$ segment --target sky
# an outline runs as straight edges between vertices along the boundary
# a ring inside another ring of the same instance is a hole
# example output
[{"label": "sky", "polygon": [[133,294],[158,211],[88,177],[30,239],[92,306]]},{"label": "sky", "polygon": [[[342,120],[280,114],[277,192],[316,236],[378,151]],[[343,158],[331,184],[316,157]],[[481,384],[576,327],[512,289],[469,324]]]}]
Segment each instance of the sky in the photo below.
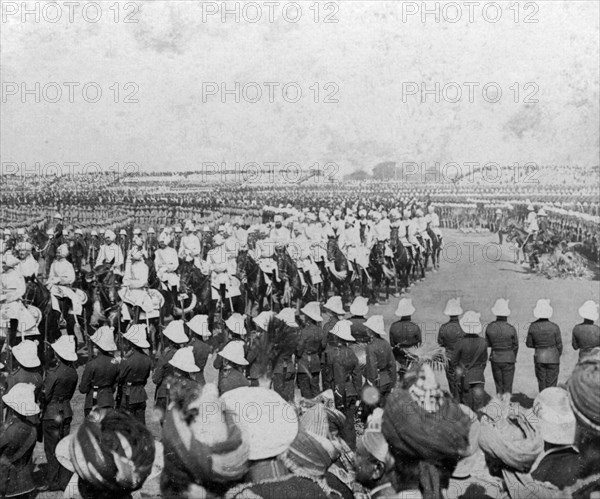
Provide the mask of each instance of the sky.
[{"label": "sky", "polygon": [[476,7],[460,2],[341,1],[337,2],[210,2],[184,1],[55,3],[3,1],[0,45],[2,84],[0,146],[3,173],[33,174],[56,171],[196,171],[202,173],[250,168],[321,169],[333,178],[386,161],[424,165],[485,163],[595,166],[599,156],[599,2],[581,1],[522,2],[482,2]]}]

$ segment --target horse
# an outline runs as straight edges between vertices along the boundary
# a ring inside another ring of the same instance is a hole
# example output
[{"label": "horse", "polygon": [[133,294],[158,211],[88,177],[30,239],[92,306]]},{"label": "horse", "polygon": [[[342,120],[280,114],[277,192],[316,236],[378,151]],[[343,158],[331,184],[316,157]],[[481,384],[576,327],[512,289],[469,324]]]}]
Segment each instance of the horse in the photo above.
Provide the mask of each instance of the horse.
[{"label": "horse", "polygon": [[369,257],[369,263],[368,272],[372,280],[371,282],[372,286],[370,295],[371,295],[370,303],[378,303],[380,297],[381,287],[384,281],[386,288],[386,300],[389,300],[389,286],[391,279],[394,279],[394,271],[390,269],[385,252],[385,241],[377,241],[372,248]]},{"label": "horse", "polygon": [[251,314],[256,304],[259,314],[264,310],[264,299],[267,295],[268,285],[265,276],[258,263],[252,257],[249,253],[248,249],[240,249],[236,258],[237,268],[237,273],[245,291],[246,305],[246,313]]},{"label": "horse", "polygon": [[35,276],[26,280],[26,289],[23,298],[24,305],[32,305],[41,311],[41,320],[38,329],[40,331],[41,339],[38,346],[38,356],[45,359],[45,344],[54,342],[60,336],[59,321],[61,314],[52,309],[50,292]]},{"label": "horse", "polygon": [[189,295],[182,299],[180,304],[175,304],[174,309],[174,314],[185,318],[188,314],[193,315],[201,314],[208,316],[209,328],[213,328],[216,309],[216,302],[213,298],[212,286],[210,274],[205,274],[195,265],[193,261],[182,261],[179,266],[178,271],[180,275],[180,280],[179,289],[180,295]]},{"label": "horse", "polygon": [[118,285],[116,276],[110,264],[104,264],[91,271],[86,273],[84,279],[82,279],[82,288],[88,297],[85,307],[87,326],[97,327],[105,323],[110,326],[114,327],[118,327],[119,315],[119,306],[117,290]]},{"label": "horse", "polygon": [[350,303],[350,298],[349,285],[351,277],[351,269],[348,261],[346,257],[340,249],[337,239],[333,238],[329,238],[327,244],[327,260],[333,264],[328,267],[331,281],[335,287],[338,295],[341,296],[344,303]]},{"label": "horse", "polygon": [[400,240],[398,227],[392,227],[391,231],[390,244],[393,254],[393,261],[396,272],[396,275],[400,282],[403,289],[401,290],[407,289],[410,285],[410,273],[413,266],[413,261],[409,253]]},{"label": "horse", "polygon": [[286,306],[290,307],[294,306],[299,310],[303,292],[302,285],[297,265],[289,254],[286,248],[282,246],[275,247],[274,258],[277,264],[277,278],[273,283],[273,295],[274,301],[278,302],[280,309]]},{"label": "horse", "polygon": [[[439,265],[441,250],[441,239],[428,225],[427,232],[431,240],[431,258],[432,262],[433,270],[439,269]],[[427,269],[427,260],[429,255],[426,254],[424,265]]]}]

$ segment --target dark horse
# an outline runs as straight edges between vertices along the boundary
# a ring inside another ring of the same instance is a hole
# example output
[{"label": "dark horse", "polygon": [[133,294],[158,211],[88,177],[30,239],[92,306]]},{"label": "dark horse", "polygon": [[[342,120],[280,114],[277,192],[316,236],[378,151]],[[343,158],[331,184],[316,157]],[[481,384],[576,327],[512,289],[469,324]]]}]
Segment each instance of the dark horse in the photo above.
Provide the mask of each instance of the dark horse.
[{"label": "dark horse", "polygon": [[120,301],[117,292],[119,284],[117,277],[111,268],[111,264],[104,264],[87,273],[82,281],[82,290],[87,293],[88,299],[84,308],[85,314],[86,326],[98,327],[104,324],[117,328],[119,317],[119,309]]},{"label": "dark horse", "polygon": [[338,295],[342,297],[343,304],[351,302],[350,289],[351,270],[347,259],[340,249],[336,238],[329,237],[327,244],[327,259],[332,264],[328,268],[331,281],[335,287]]},{"label": "dark horse", "polygon": [[46,352],[45,343],[52,343],[58,339],[60,335],[59,323],[60,313],[52,309],[50,292],[35,276],[26,280],[26,290],[23,299],[24,305],[32,305],[37,308],[42,312],[41,320],[38,329],[42,338],[38,345],[38,355],[41,359],[45,357]]},{"label": "dark horse", "polygon": [[400,281],[403,290],[407,289],[410,285],[410,276],[414,263],[411,256],[400,240],[398,232],[398,227],[392,227],[391,232],[390,245],[394,254],[393,259],[397,277]]},{"label": "dark horse", "polygon": [[[434,271],[439,268],[439,264],[441,251],[441,238],[435,234],[433,230],[428,226],[427,232],[431,240],[431,258]],[[426,253],[424,265],[427,269],[428,259],[429,255]]]},{"label": "dark horse", "polygon": [[385,244],[383,241],[379,241],[372,247],[369,258],[369,267],[368,272],[372,280],[371,283],[370,303],[378,303],[380,297],[382,284],[383,285],[385,281],[385,299],[389,300],[389,285],[391,280],[394,279],[394,271],[391,269],[389,259],[385,255]]},{"label": "dark horse", "polygon": [[[180,295],[189,295],[182,300],[183,304],[183,310],[180,304],[175,304],[175,315],[185,317],[189,314],[191,316],[199,314],[208,315],[209,329],[212,329],[214,324],[217,300],[213,300],[211,280],[210,275],[205,274],[195,265],[193,261],[181,262],[178,269],[180,276],[180,282],[179,289]],[[223,307],[229,306],[227,299]]]},{"label": "dark horse", "polygon": [[276,247],[274,257],[277,264],[277,278],[273,282],[273,302],[279,306],[279,310],[285,307],[295,307],[299,309],[303,293],[302,285],[297,266],[285,247]]},{"label": "dark horse", "polygon": [[244,288],[246,300],[246,314],[252,314],[255,304],[260,314],[264,309],[264,298],[266,297],[268,286],[264,274],[259,265],[250,255],[248,249],[240,249],[237,256],[237,273]]}]

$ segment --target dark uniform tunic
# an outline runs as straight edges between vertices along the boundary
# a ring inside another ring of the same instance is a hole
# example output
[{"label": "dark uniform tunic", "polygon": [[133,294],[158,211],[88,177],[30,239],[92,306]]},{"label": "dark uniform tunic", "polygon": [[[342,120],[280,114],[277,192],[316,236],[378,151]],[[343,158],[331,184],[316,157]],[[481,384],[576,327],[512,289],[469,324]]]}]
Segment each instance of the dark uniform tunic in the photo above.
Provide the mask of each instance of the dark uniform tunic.
[{"label": "dark uniform tunic", "polygon": [[258,380],[260,376],[259,369],[259,365],[256,361],[258,360],[259,353],[258,342],[258,335],[263,333],[257,333],[257,335],[253,335],[250,340],[246,345],[245,353],[245,357],[249,364],[246,370],[247,376],[250,382],[250,386],[258,386]]},{"label": "dark uniform tunic", "polygon": [[86,395],[84,407],[84,413],[87,415],[95,404],[100,408],[114,408],[115,403],[114,396],[115,389],[119,372],[119,366],[117,361],[110,355],[100,350],[97,356],[86,364],[81,380],[79,388],[80,392]]},{"label": "dark uniform tunic", "polygon": [[0,432],[0,497],[9,497],[23,495],[33,491],[35,487],[33,479],[33,454],[37,439],[37,433],[35,425],[22,416],[13,415],[3,426]]},{"label": "dark uniform tunic", "polygon": [[139,421],[145,425],[145,413],[147,397],[146,388],[146,384],[152,369],[152,360],[142,352],[134,348],[129,355],[122,360],[119,366],[119,370],[118,383],[122,392],[120,407],[128,411]]},{"label": "dark uniform tunic", "polygon": [[457,382],[460,382],[460,402],[470,407],[474,412],[484,406],[484,397],[483,386],[485,382],[484,374],[485,366],[488,359],[487,344],[486,339],[475,334],[467,334],[457,342],[451,361],[454,367],[461,375],[457,375]]},{"label": "dark uniform tunic", "polygon": [[[460,325],[458,316],[452,316],[449,321],[440,327],[437,340],[439,345],[445,348],[447,358],[452,359],[453,354],[456,344],[465,334]],[[446,368],[446,375],[450,392],[454,398],[458,400],[460,391],[455,379],[454,367],[451,362],[448,362]]]},{"label": "dark uniform tunic", "polygon": [[70,479],[72,473],[61,465],[56,458],[55,451],[58,442],[69,434],[73,413],[70,403],[77,387],[78,377],[77,372],[73,366],[58,359],[57,364],[47,370],[42,389],[41,399],[43,408],[42,421],[44,445],[47,461],[46,482],[51,490],[64,490]]},{"label": "dark uniform tunic", "polygon": [[519,347],[516,329],[512,325],[508,323],[506,317],[498,317],[496,321],[490,323],[487,327],[485,333],[487,344],[491,349],[491,366],[497,394],[512,393],[512,388],[514,377],[516,359]]},{"label": "dark uniform tunic", "polygon": [[300,330],[299,343],[297,351],[298,367],[298,371],[297,378],[299,387],[304,398],[314,398],[320,392],[319,385],[319,377],[321,370],[321,355],[325,346],[323,333],[320,327],[314,324],[310,324]]},{"label": "dark uniform tunic", "polygon": [[539,462],[535,465],[531,472],[532,478],[539,482],[550,482],[561,490],[574,484],[577,480],[581,472],[583,465],[581,456],[575,447],[570,445],[566,445],[552,448],[545,452],[543,456],[538,457]]},{"label": "dark uniform tunic", "polygon": [[535,348],[534,361],[536,375],[540,392],[546,388],[556,386],[558,381],[560,356],[562,355],[562,342],[560,329],[558,325],[546,319],[539,319],[530,325],[526,341],[527,348]]},{"label": "dark uniform tunic", "polygon": [[166,378],[173,373],[174,369],[169,362],[173,357],[177,350],[174,346],[168,346],[158,361],[155,368],[152,378],[153,382],[156,386],[155,397],[155,407],[163,411],[163,413],[166,411],[168,394]]},{"label": "dark uniform tunic", "polygon": [[332,316],[328,321],[323,324],[323,329],[322,327],[324,338],[325,336],[325,343],[327,343],[328,335],[339,320],[336,316]]},{"label": "dark uniform tunic", "polygon": [[206,383],[204,375],[204,370],[211,352],[211,347],[201,338],[195,335],[189,345],[193,347],[193,353],[196,367],[197,365],[200,370],[195,376],[196,381],[201,385],[205,385]]},{"label": "dark uniform tunic", "polygon": [[[296,374],[296,366],[293,358],[296,351],[297,345],[292,343],[283,345],[283,349],[276,362],[273,369],[273,389],[285,400],[292,403],[294,399],[294,382]],[[295,334],[297,338],[299,334],[299,329],[294,327]]]},{"label": "dark uniform tunic", "polygon": [[367,343],[370,339],[370,331],[365,325],[366,319],[361,316],[353,316],[348,320],[352,323],[351,328],[351,333],[352,335],[358,343]]},{"label": "dark uniform tunic", "polygon": [[355,447],[356,441],[355,424],[354,420],[356,409],[355,403],[358,399],[362,382],[358,358],[351,348],[338,342],[339,343],[328,345],[325,354],[325,359],[323,373],[323,381],[324,389],[333,389],[336,408],[345,414],[346,422],[343,433],[343,437],[353,450]]},{"label": "dark uniform tunic", "polygon": [[572,333],[572,345],[575,350],[580,350],[579,358],[580,360],[585,356],[590,353],[593,348],[600,346],[600,327],[594,324],[592,321],[584,320],[584,322],[575,326]]},{"label": "dark uniform tunic", "polygon": [[234,367],[233,366],[221,370],[222,374],[218,386],[219,390],[219,394],[222,395],[228,391],[241,387],[245,387],[250,386],[250,382],[244,375],[240,368]]},{"label": "dark uniform tunic", "polygon": [[381,395],[380,402],[382,406],[385,404],[385,399],[396,383],[397,378],[396,361],[390,345],[387,341],[376,335],[366,347],[366,365],[365,376],[369,382],[378,389]]},{"label": "dark uniform tunic", "polygon": [[407,369],[410,362],[403,350],[404,349],[420,345],[422,341],[421,331],[418,325],[411,321],[411,316],[403,317],[400,320],[393,323],[390,328],[390,341],[396,360],[399,364],[399,368],[398,372],[400,376],[403,376]]}]

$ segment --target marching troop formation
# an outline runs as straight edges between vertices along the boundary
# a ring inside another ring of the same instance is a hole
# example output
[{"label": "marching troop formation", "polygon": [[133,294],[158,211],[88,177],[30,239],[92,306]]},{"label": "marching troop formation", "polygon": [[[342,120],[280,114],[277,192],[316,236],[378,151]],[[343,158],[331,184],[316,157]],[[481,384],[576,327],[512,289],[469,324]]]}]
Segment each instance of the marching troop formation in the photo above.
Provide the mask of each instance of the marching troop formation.
[{"label": "marching troop formation", "polygon": [[[572,329],[572,346],[581,356],[566,388],[557,387],[563,344],[550,301],[538,300],[525,344],[535,350],[534,363],[540,393],[530,410],[510,401],[519,345],[508,300],[499,298],[491,309],[496,320],[484,326],[477,311],[463,311],[458,297],[449,300],[443,312],[450,319],[438,329],[436,346],[425,345],[411,298],[400,298],[389,330],[376,308],[394,285],[397,295],[425,273],[429,257],[436,269],[443,242],[439,209],[434,204],[407,200],[391,204],[293,208],[292,204],[256,210],[254,218],[188,211],[181,224],[176,211],[165,217],[163,227],[141,212],[124,218],[122,226],[82,228],[58,212],[46,232],[36,226],[5,232],[1,242],[2,260],[0,311],[2,430],[0,437],[0,497],[31,496],[43,490],[64,491],[66,497],[130,497],[136,490],[159,490],[162,497],[310,498],[572,497],[590,497],[600,486],[596,448],[600,440],[600,333],[597,304],[589,300],[578,309],[583,321]],[[32,455],[37,441],[43,441],[47,461],[45,485],[35,487]],[[544,210],[529,207],[524,237],[548,231]],[[75,392],[85,395],[83,424],[71,432]],[[147,411],[152,408],[163,429],[159,443],[147,428]],[[486,363],[490,362],[497,395],[493,400],[484,391]],[[448,391],[437,384],[434,369],[445,369]]]}]

